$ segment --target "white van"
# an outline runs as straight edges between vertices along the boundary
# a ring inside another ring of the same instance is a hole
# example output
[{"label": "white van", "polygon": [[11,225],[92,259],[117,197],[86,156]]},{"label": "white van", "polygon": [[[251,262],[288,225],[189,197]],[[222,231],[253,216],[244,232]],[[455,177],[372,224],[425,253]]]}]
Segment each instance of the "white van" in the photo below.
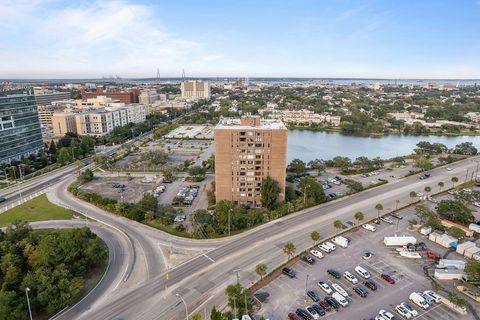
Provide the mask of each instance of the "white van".
[{"label": "white van", "polygon": [[425,310],[429,308],[430,305],[427,302],[419,293],[415,292],[414,292],[410,294],[409,299],[418,306]]},{"label": "white van", "polygon": [[342,246],[340,247],[347,248],[348,246],[348,239],[344,238],[346,237],[339,236],[334,238],[331,241],[337,245]]},{"label": "white van", "polygon": [[323,243],[328,246],[329,248],[330,246],[331,251],[332,251],[336,250],[336,246],[331,242],[327,241]]},{"label": "white van", "polygon": [[332,295],[333,298],[338,301],[339,304],[343,307],[347,307],[348,305],[348,300],[343,296],[339,293],[338,292],[334,292]]},{"label": "white van", "polygon": [[376,231],[376,229],[373,225],[369,224],[363,224],[362,227],[363,228],[369,231],[374,232]]},{"label": "white van", "polygon": [[371,276],[369,272],[365,269],[360,266],[356,266],[354,270],[361,276],[366,279],[369,279]]}]

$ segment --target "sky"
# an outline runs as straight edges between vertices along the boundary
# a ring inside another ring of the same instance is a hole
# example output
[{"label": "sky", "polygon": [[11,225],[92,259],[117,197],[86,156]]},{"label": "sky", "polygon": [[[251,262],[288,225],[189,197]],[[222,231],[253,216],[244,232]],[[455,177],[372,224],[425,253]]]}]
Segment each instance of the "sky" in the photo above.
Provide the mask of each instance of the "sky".
[{"label": "sky", "polygon": [[239,1],[215,0],[69,0],[0,0],[0,78],[98,78],[111,75],[123,77],[155,77],[158,68],[162,77],[180,77],[184,68],[187,77],[285,77],[422,78],[480,79],[480,0],[403,0],[399,1],[377,0],[246,0]]}]

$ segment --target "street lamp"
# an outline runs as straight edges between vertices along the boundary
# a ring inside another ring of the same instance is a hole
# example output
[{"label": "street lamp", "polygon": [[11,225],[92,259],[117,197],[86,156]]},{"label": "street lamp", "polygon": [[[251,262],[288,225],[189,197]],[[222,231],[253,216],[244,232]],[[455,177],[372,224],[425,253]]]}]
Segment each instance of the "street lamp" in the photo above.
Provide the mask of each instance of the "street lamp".
[{"label": "street lamp", "polygon": [[25,289],[27,300],[28,307],[29,311],[30,320],[33,320],[30,304],[28,292],[31,290],[29,289],[31,288],[27,287]]},{"label": "street lamp", "polygon": [[190,319],[189,318],[188,310],[187,305],[185,301],[182,296],[178,293],[176,293],[175,296],[181,299],[185,307],[186,316],[186,320]]},{"label": "street lamp", "polygon": [[305,185],[303,189],[303,193],[304,197],[303,202],[305,206],[306,200],[306,189],[311,185]]}]

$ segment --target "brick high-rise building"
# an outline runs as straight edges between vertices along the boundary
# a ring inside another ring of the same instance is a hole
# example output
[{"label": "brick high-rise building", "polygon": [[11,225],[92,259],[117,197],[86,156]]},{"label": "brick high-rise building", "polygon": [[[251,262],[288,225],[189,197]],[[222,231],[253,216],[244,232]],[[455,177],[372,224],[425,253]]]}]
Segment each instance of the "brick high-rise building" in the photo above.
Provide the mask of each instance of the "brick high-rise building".
[{"label": "brick high-rise building", "polygon": [[227,118],[221,119],[215,130],[215,193],[217,201],[228,200],[240,205],[247,205],[253,207],[261,207],[261,186],[263,179],[269,176],[278,182],[281,190],[278,201],[283,201],[285,197],[285,188],[287,144],[287,127],[279,120],[262,119],[258,116],[247,116],[240,119],[233,119]]},{"label": "brick high-rise building", "polygon": [[126,104],[139,103],[139,97],[142,91],[138,88],[133,88],[125,90],[105,90],[105,86],[101,85],[98,85],[95,92],[85,91],[81,91],[81,96],[83,100],[95,98],[99,96],[104,96],[115,100],[119,100],[121,102]]}]

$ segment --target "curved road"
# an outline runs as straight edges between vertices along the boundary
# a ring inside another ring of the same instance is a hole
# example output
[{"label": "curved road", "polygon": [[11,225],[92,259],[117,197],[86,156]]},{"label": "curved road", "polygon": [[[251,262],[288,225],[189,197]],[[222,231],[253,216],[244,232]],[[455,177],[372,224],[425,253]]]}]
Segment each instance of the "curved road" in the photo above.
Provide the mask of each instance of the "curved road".
[{"label": "curved road", "polygon": [[239,276],[242,284],[247,285],[257,279],[254,270],[256,264],[263,262],[267,264],[270,270],[286,260],[281,248],[285,242],[292,241],[299,252],[311,246],[310,231],[317,230],[325,239],[334,234],[333,221],[339,219],[344,222],[349,220],[353,221],[354,212],[363,211],[366,219],[376,218],[377,212],[373,208],[376,203],[382,203],[386,211],[394,210],[398,198],[401,206],[408,204],[411,200],[409,196],[410,191],[423,192],[425,186],[429,186],[434,190],[438,190],[437,183],[442,180],[448,187],[452,176],[457,176],[462,183],[468,169],[470,173],[477,167],[472,158],[450,165],[453,171],[448,171],[443,168],[432,170],[432,178],[420,181],[416,175],[312,208],[282,218],[240,235],[204,255],[199,256],[171,270],[168,279],[162,274],[134,289],[125,292],[96,309],[87,310],[78,318],[83,319],[97,318],[102,319],[112,319],[118,317],[122,319],[185,319],[183,305],[172,293],[180,293],[189,305],[189,311],[202,310],[204,306],[220,305],[224,303],[223,291],[225,286],[235,281],[236,269],[240,269]]}]

